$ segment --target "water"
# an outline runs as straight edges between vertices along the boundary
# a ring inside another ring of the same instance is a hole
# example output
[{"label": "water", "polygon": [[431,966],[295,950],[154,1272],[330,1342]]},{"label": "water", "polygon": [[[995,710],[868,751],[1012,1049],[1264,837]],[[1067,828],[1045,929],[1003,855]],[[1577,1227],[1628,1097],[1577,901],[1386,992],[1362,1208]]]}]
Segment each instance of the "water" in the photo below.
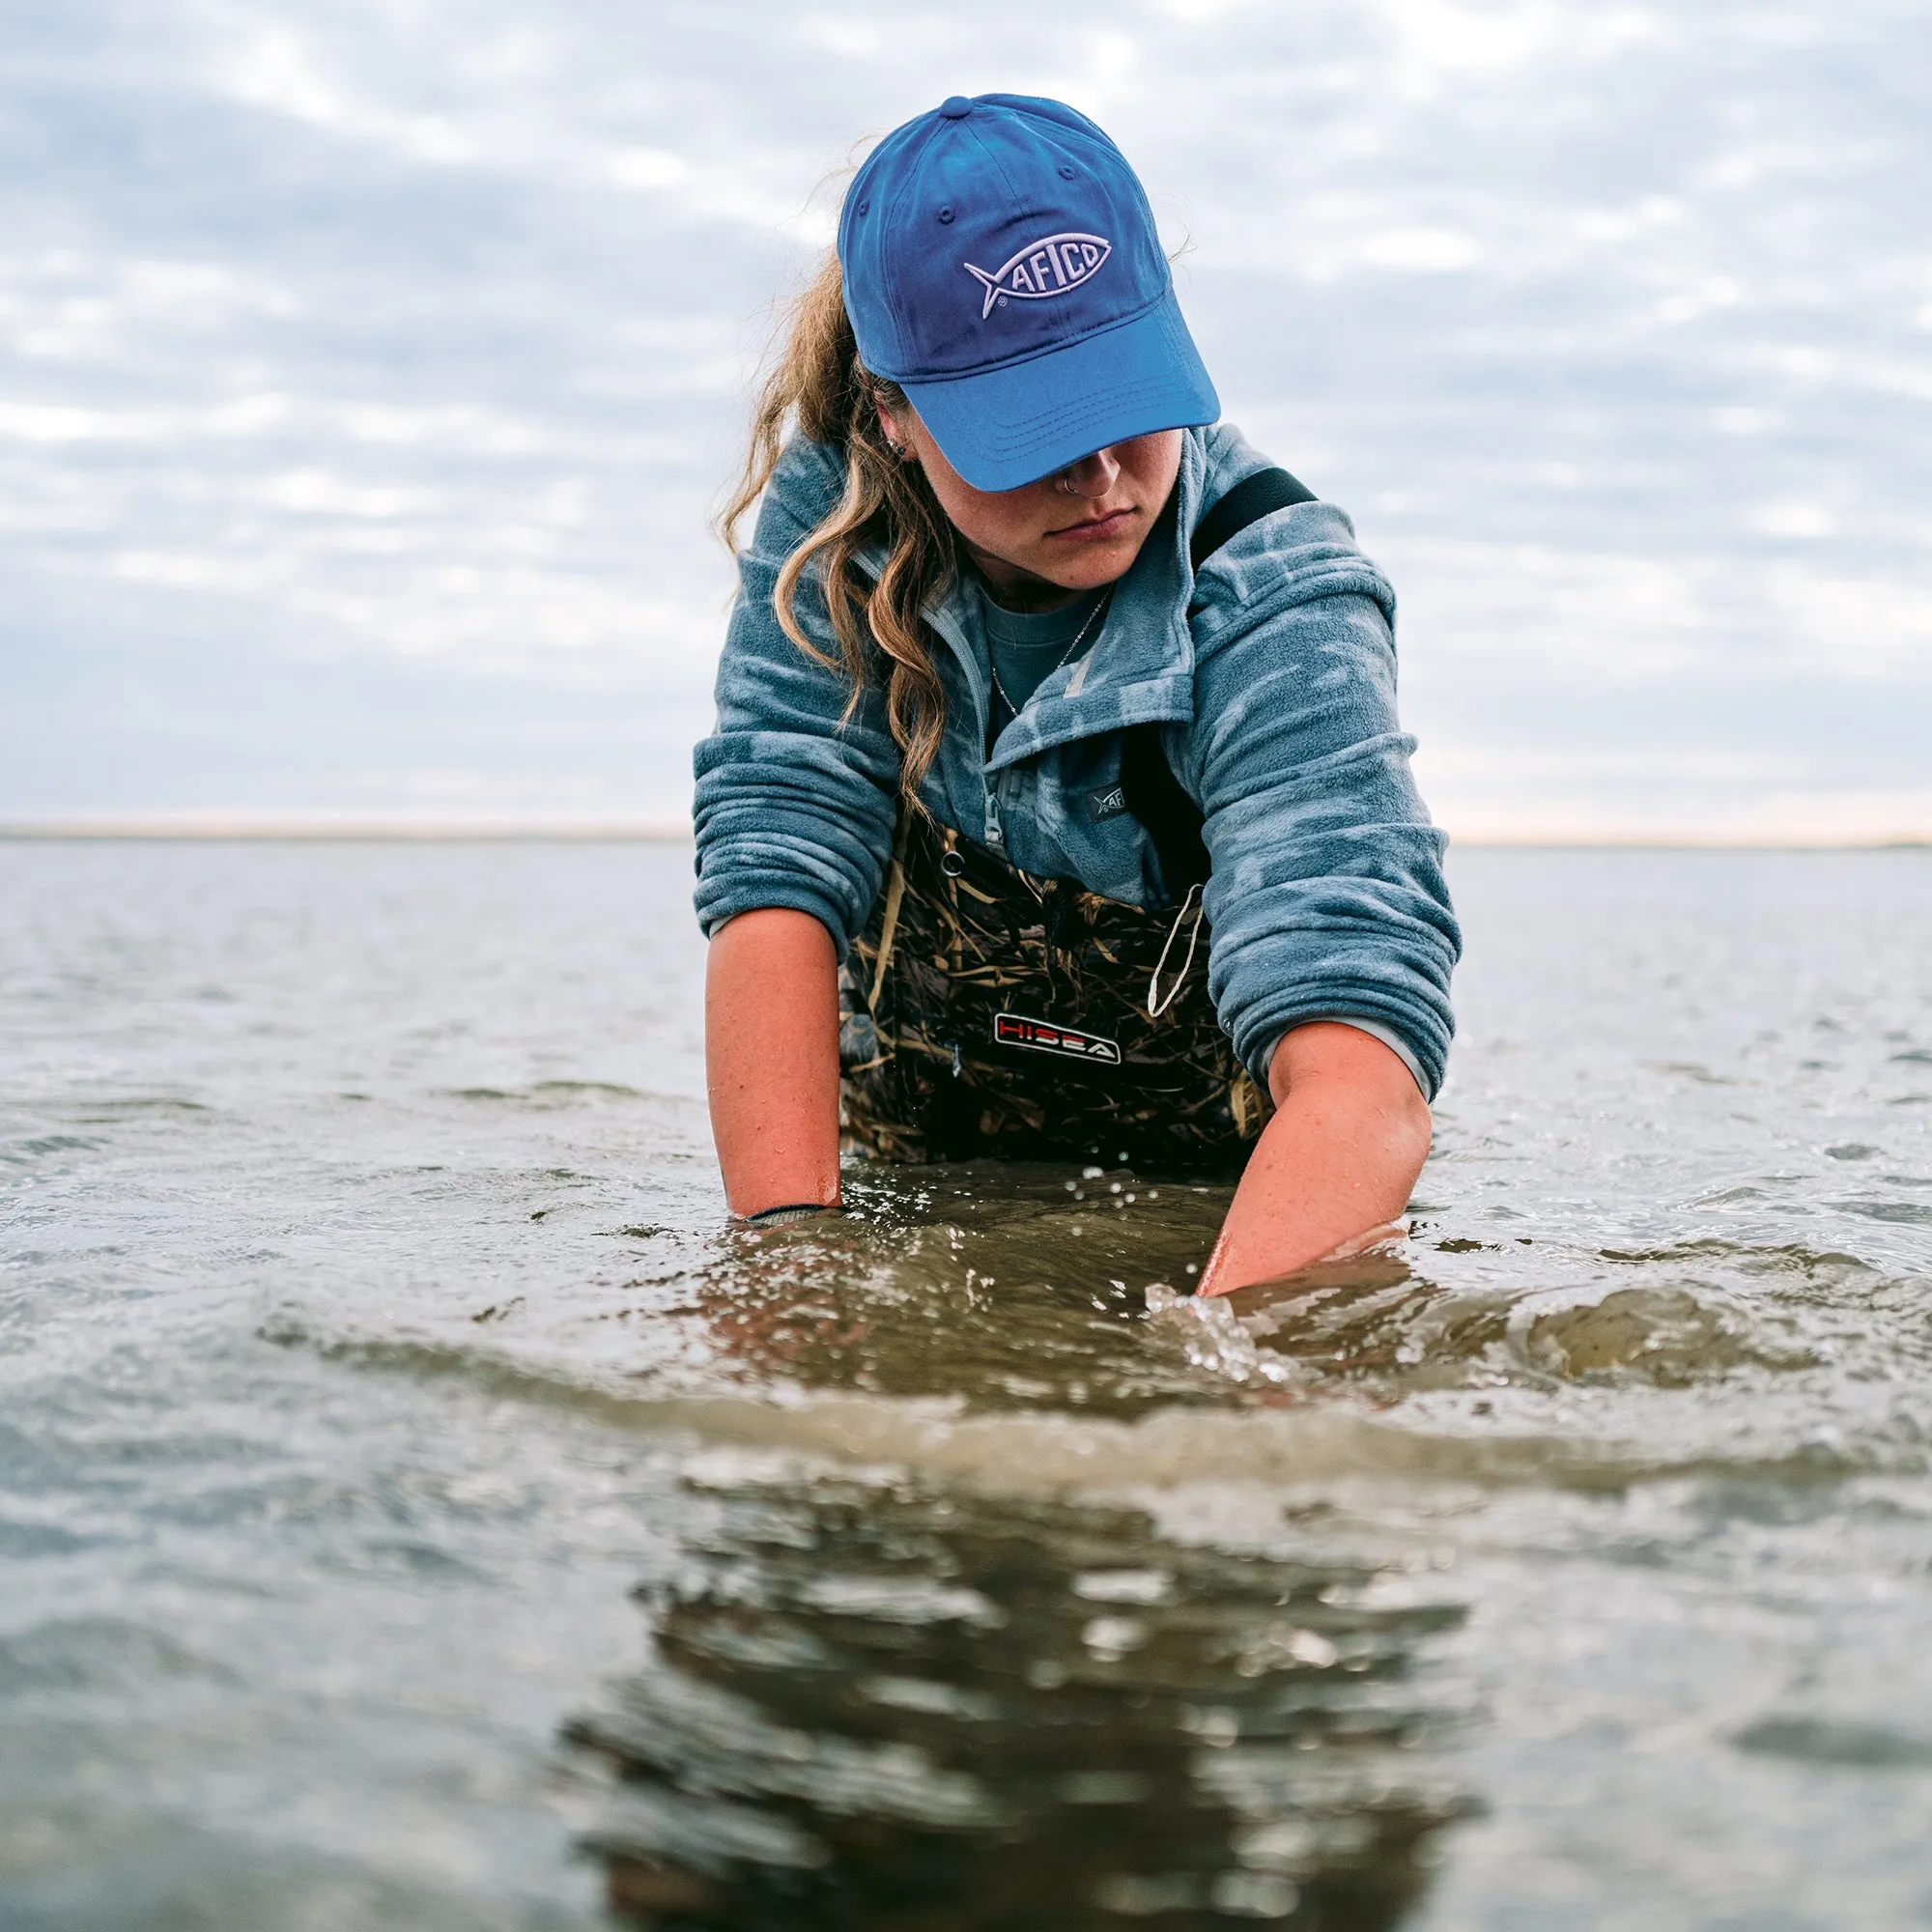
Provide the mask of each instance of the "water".
[{"label": "water", "polygon": [[674,845],[0,844],[0,1164],[7,1184],[0,1367],[0,1927],[18,1928],[867,1927],[1900,1927],[1932,1923],[1932,854],[1459,853],[1454,877],[1471,937],[1459,1049],[1406,1252],[1207,1308],[1178,1300],[1225,1197],[1154,1175],[977,1168],[864,1176],[853,1223],[759,1238],[724,1233],[704,1127],[687,851]]}]

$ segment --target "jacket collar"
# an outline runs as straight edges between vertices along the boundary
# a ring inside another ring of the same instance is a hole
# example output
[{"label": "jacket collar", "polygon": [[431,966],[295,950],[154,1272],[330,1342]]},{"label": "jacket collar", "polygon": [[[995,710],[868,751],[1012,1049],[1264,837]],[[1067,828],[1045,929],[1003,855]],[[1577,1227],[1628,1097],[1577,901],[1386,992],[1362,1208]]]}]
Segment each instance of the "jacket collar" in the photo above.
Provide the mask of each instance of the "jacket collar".
[{"label": "jacket collar", "polygon": [[[1001,732],[983,768],[989,775],[1068,742],[1149,722],[1191,722],[1193,715],[1193,643],[1186,613],[1194,583],[1187,540],[1199,519],[1207,475],[1206,431],[1185,430],[1175,493],[1129,571],[1120,580],[1100,632],[1081,658],[1050,674],[1021,712]],[[950,648],[976,701],[976,742],[981,744],[990,696],[976,590],[957,582],[927,614],[927,623]],[[875,579],[886,561],[883,547],[874,544],[855,554],[854,563]]]}]

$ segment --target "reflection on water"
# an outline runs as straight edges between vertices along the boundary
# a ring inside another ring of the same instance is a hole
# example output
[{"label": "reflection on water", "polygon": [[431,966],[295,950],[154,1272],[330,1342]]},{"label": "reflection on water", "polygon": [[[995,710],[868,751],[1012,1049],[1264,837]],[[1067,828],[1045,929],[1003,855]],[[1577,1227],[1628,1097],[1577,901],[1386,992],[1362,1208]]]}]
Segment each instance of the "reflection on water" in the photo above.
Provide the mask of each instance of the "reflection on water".
[{"label": "reflection on water", "polygon": [[1417,1671],[1417,1652],[1461,1607],[1409,1592],[1379,1602],[1378,1575],[1361,1567],[1183,1546],[1134,1512],[1035,1502],[1020,1508],[883,1483],[737,1491],[683,1574],[647,1593],[655,1657],[570,1735],[615,1766],[622,1781],[589,1841],[606,1864],[612,1907],[654,1926],[764,1932],[764,1928],[1068,1928],[1264,1920],[1361,1932],[1395,1925],[1428,1881],[1435,1831],[1467,1806],[1441,1756],[1455,1718]]},{"label": "reflection on water", "polygon": [[1932,866],[1926,855],[1465,854],[1455,861],[1471,944],[1454,1072],[1404,1248],[1205,1305],[1188,1297],[1227,1190],[1129,1169],[957,1167],[855,1176],[853,1218],[755,1236],[724,1232],[705,1128],[688,852],[656,847],[0,846],[0,1922],[11,1932],[609,1932],[611,1926],[942,1928],[1240,1921],[1482,1932],[1507,1926],[1825,1932],[1922,1923],[1932,1892]]},{"label": "reflection on water", "polygon": [[[617,1778],[608,1806],[582,1838],[604,1865],[612,1910],[666,1931],[1204,1925],[1248,1919],[1339,1928],[1394,1927],[1421,1907],[1451,1823],[1484,1808],[1465,1749],[1482,1718],[1429,1642],[1461,1626],[1462,1599],[1416,1555],[1427,1490],[1378,1524],[1308,1498],[1309,1485],[1397,1479],[1621,1491],[1729,1442],[1734,1469],[1751,1468],[1750,1431],[1730,1408],[1638,1445],[1539,1429],[1582,1388],[1640,1397],[1755,1384],[1758,1428],[1819,1394],[1818,1371],[1861,1356],[1896,1360],[1916,1344],[1917,1301],[1889,1312],[1874,1272],[1847,1256],[1718,1239],[1620,1251],[1442,1233],[1424,1212],[1408,1241],[1203,1304],[1184,1292],[1230,1190],[1144,1173],[977,1163],[859,1175],[850,1218],[734,1237],[631,1284],[660,1333],[674,1329],[711,1439],[741,1442],[708,1471],[723,1513],[644,1599],[651,1658],[567,1732]],[[1755,1466],[1830,1480],[1852,1467],[1833,1438],[1790,1439]],[[1377,1418],[1431,1399],[1434,1429],[1391,1428]],[[1153,1486],[1169,1492],[1162,1520],[1119,1500]],[[735,1421],[718,1391],[759,1392]],[[1497,1427],[1498,1398],[1520,1409],[1517,1428]],[[1766,1755],[1777,1721],[1740,1747]]]}]

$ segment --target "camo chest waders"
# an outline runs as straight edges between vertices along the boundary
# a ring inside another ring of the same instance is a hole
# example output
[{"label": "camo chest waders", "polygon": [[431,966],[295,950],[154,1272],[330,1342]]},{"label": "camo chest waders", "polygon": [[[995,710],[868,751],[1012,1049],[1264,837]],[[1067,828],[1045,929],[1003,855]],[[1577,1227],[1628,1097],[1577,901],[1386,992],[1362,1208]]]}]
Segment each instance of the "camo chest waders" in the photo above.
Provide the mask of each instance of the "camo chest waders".
[{"label": "camo chest waders", "polygon": [[[1153,724],[1123,732],[1122,780],[1127,805],[1150,834],[1179,905],[1149,911],[1089,894],[1076,880],[1040,880],[904,805],[883,891],[840,975],[841,1128],[849,1146],[892,1161],[952,1160],[987,1154],[1208,1171],[1236,1169],[1273,1109],[1234,1055],[1207,989],[1207,936],[1199,896],[1209,872],[1199,810],[1173,776]],[[1269,469],[1236,485],[1205,516],[1191,542],[1195,569],[1234,534],[1271,510],[1313,497],[1288,471]]]},{"label": "camo chest waders", "polygon": [[1198,889],[1179,911],[1150,912],[1098,897],[1067,880],[1037,880],[906,809],[884,891],[841,975],[842,1128],[849,1145],[893,1161],[961,1159],[985,1154],[1208,1169],[1236,1166],[1270,1109],[1236,1059],[1208,996]]}]

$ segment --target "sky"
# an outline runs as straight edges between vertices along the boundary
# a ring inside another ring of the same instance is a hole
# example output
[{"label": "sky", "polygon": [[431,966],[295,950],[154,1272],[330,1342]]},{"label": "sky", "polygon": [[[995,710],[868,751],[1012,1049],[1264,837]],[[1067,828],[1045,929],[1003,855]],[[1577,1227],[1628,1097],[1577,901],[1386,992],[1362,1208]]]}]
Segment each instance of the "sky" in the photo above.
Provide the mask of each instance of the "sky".
[{"label": "sky", "polygon": [[848,5],[469,0],[12,0],[0,12],[0,822],[667,824],[683,820],[732,578],[708,529],[782,295],[829,242],[841,172],[867,141],[952,92],[1054,94],[1099,119],[1140,171],[1173,247],[1182,301],[1233,423],[1353,519],[1399,591],[1403,709],[1436,818],[1464,838],[1860,839],[1932,836],[1932,18],[1920,0],[1118,0],[1104,12],[994,0]]}]

